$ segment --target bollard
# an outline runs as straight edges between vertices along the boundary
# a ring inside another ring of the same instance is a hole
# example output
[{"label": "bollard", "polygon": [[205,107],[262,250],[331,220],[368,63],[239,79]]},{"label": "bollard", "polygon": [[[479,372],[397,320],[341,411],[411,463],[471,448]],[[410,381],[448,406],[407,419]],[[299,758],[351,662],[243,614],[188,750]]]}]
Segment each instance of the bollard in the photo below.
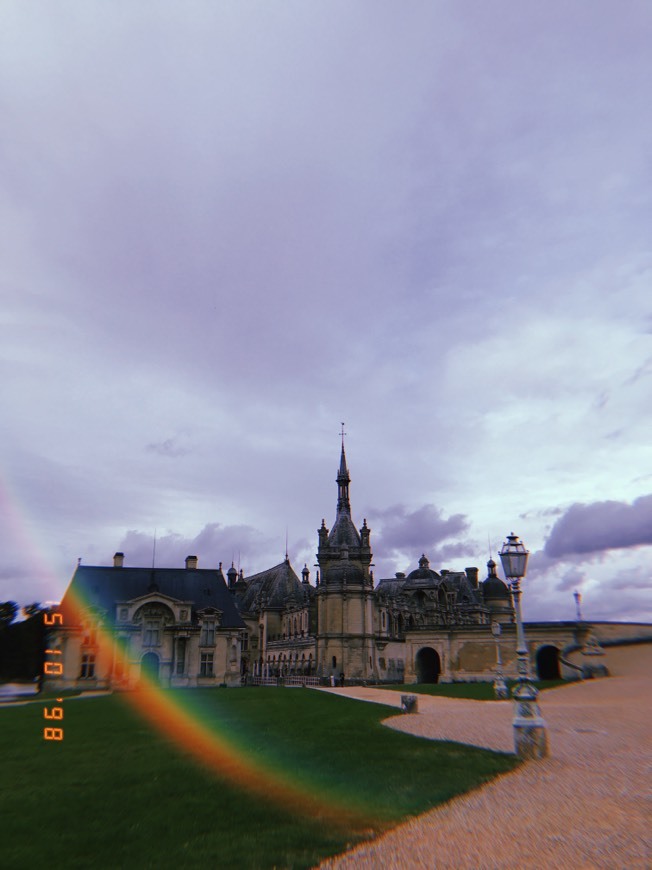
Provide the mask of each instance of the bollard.
[{"label": "bollard", "polygon": [[416,695],[401,695],[401,706],[402,712],[407,713],[418,713],[418,700]]}]

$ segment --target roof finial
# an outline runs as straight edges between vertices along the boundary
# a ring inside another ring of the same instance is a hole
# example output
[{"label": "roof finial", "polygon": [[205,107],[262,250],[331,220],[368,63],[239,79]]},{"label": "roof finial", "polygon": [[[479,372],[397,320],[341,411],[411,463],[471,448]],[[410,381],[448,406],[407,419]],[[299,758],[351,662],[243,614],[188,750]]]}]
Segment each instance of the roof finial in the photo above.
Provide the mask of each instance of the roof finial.
[{"label": "roof finial", "polygon": [[341,421],[341,432],[342,450],[344,450],[344,438],[345,434],[348,434],[344,432],[345,423]]}]

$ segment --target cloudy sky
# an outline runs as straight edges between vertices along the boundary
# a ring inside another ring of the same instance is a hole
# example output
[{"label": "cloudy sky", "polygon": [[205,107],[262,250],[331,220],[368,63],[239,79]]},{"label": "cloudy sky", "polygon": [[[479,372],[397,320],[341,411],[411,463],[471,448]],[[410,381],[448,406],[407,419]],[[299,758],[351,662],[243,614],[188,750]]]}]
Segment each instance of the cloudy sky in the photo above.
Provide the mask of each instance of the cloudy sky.
[{"label": "cloudy sky", "polygon": [[77,563],[106,564],[122,549],[128,564],[151,564],[155,529],[157,565],[176,566],[191,552],[204,568],[234,561],[248,575],[282,561],[286,538],[294,567],[313,566],[320,521],[334,522],[340,422],[345,421],[354,520],[369,519],[377,578],[413,568],[424,551],[435,568],[483,567],[513,529],[533,553],[523,601],[526,618],[574,618],[573,590],[582,591],[584,615],[593,619],[651,619],[652,459],[650,450],[652,361],[652,9],[646,0],[529,3],[439,0],[240,0],[87,2],[4,0],[0,9],[0,295],[0,451],[0,600],[59,600]]}]

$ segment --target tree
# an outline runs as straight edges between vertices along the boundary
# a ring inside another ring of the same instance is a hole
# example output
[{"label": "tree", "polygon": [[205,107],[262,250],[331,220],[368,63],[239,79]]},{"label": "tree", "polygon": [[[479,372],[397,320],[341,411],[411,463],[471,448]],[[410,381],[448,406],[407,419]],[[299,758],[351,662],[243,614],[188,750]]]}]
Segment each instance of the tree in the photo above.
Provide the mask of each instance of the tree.
[{"label": "tree", "polygon": [[37,602],[30,604],[26,605],[22,608],[24,613],[26,617],[30,617],[36,615],[40,613],[45,613],[47,609]]},{"label": "tree", "polygon": [[8,601],[0,604],[0,628],[6,628],[13,622],[19,610],[17,603],[12,601]]},{"label": "tree", "polygon": [[42,677],[44,651],[46,644],[46,634],[41,614],[43,610],[39,605],[33,604],[23,609],[29,613],[28,619],[18,622],[13,621],[19,610],[18,605],[13,602],[0,603],[0,680],[6,682],[32,680]]}]

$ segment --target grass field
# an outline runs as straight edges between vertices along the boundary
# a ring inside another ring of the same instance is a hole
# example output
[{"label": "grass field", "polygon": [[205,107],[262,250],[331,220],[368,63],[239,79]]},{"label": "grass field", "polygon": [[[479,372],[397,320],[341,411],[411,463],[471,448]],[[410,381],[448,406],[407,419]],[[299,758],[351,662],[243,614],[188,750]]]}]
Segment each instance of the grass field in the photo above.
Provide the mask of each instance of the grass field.
[{"label": "grass field", "polygon": [[[3,824],[2,868],[62,868],[255,868],[309,867],[359,841],[515,767],[515,757],[466,746],[414,738],[379,725],[394,709],[308,690],[251,688],[228,690],[192,690],[192,705],[222,733],[232,735],[249,757],[283,770],[331,802],[361,807],[372,824],[362,831],[359,824],[341,827],[277,807],[212,774],[152,730],[137,714],[125,695],[64,701],[65,739],[58,743],[42,740],[43,704],[36,703],[0,710],[4,787],[0,793],[0,811]],[[169,693],[185,705],[189,693]]]},{"label": "grass field", "polygon": [[[419,694],[475,700],[496,700],[492,682],[462,682],[460,683],[415,684],[407,685],[393,684],[380,686],[379,688],[395,690],[408,694]],[[533,681],[535,686],[540,690],[554,688],[568,683],[560,679],[559,680]],[[508,680],[507,684],[510,690],[516,684],[516,680]]]}]

